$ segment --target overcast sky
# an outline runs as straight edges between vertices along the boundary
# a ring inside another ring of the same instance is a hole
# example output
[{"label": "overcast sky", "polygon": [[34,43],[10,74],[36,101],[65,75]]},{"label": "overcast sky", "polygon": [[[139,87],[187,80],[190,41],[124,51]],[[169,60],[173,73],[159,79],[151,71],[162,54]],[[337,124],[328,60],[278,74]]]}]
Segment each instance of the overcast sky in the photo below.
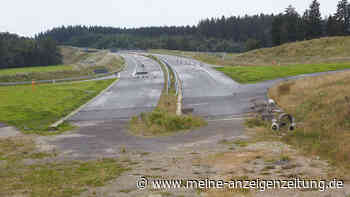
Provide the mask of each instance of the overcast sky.
[{"label": "overcast sky", "polygon": [[[9,32],[27,36],[32,36],[40,32],[45,31],[54,27],[65,25],[92,25],[122,27],[159,26],[168,25],[195,25],[202,19],[209,17],[213,17],[238,15],[264,13],[268,14],[281,12],[290,4],[295,7],[300,14],[308,7],[312,0],[191,0],[92,0],[1,0],[0,13],[0,32],[8,31]],[[336,8],[337,0],[320,0],[322,15],[325,16],[335,12]]]}]

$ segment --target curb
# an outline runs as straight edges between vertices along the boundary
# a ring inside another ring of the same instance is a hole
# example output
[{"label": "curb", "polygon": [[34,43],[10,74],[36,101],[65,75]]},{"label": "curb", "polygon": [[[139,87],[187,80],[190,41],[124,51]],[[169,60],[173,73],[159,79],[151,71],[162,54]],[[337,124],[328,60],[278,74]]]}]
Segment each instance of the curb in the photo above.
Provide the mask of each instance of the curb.
[{"label": "curb", "polygon": [[55,122],[54,124],[50,125],[50,128],[54,128],[55,129],[60,125],[71,117],[78,113],[81,109],[85,107],[91,103],[103,94],[107,92],[109,90],[116,84],[121,80],[119,79],[118,79],[110,85],[99,93],[98,95],[91,99],[87,102],[63,118]]},{"label": "curb", "polygon": [[120,78],[120,73],[124,71],[126,71],[125,70],[127,66],[126,61],[122,68],[118,73],[118,75],[116,81],[114,82],[109,86],[105,89],[101,91],[98,95],[91,99],[87,102],[81,106],[77,109],[73,111],[66,116],[55,122],[56,123],[51,124],[49,128],[53,128],[55,129],[61,124],[77,113],[83,108],[85,107],[106,92],[110,89],[116,84],[119,82]]}]

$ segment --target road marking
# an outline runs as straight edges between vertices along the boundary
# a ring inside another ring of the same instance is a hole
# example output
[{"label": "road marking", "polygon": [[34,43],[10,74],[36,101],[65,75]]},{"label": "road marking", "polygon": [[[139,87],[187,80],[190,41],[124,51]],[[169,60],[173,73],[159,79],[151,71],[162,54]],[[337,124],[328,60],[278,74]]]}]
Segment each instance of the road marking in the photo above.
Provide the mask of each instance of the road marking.
[{"label": "road marking", "polygon": [[199,103],[197,104],[190,104],[187,106],[196,106],[205,105],[209,105],[209,103]]}]

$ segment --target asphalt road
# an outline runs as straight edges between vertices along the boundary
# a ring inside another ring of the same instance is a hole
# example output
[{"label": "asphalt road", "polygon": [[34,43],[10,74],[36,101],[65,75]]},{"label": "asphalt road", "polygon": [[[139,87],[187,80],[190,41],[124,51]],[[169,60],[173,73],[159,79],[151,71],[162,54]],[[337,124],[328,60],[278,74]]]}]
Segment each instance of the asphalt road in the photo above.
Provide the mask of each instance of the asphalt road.
[{"label": "asphalt road", "polygon": [[177,71],[183,83],[183,90],[184,94],[183,103],[183,109],[193,110],[193,114],[210,118],[217,118],[229,116],[239,116],[251,112],[251,108],[254,100],[262,100],[266,99],[266,94],[267,90],[273,83],[269,82],[251,85],[243,85],[234,81],[222,73],[217,71],[210,66],[199,62],[195,60],[181,57],[166,55],[156,55],[165,61]]},{"label": "asphalt road", "polygon": [[[159,152],[177,149],[183,147],[194,147],[199,144],[208,144],[208,146],[214,146],[221,140],[234,138],[243,134],[243,129],[242,119],[209,121],[208,126],[189,132],[181,132],[173,136],[169,136],[153,138],[147,138],[134,136],[129,133],[127,127],[129,118],[142,112],[150,111],[156,106],[163,87],[164,78],[159,65],[154,61],[139,55],[123,54],[127,65],[126,70],[120,74],[120,81],[111,88],[110,90],[98,97],[77,114],[71,118],[79,128],[75,131],[66,133],[59,136],[51,137],[41,137],[41,142],[45,142],[70,156],[74,158],[85,159],[104,157],[112,157],[120,154],[121,147],[128,150],[150,152]],[[187,76],[186,87],[193,87],[192,91],[185,90],[186,99],[185,102],[187,105],[196,104],[199,102],[210,102],[212,111],[217,107],[222,107],[214,111],[221,115],[220,110],[225,110],[230,113],[220,102],[215,100],[220,97],[229,97],[233,86],[237,84],[220,73],[213,73],[219,75],[219,82],[212,78],[208,78],[208,74],[202,70],[197,76],[196,71],[192,71],[188,74],[186,74],[187,69],[191,70],[191,67],[187,68],[183,66],[184,70],[180,73],[181,77]],[[135,73],[146,71],[150,72],[150,78],[135,77]],[[207,105],[193,105],[201,112],[205,112]],[[206,84],[212,88],[217,87],[212,91],[207,91]],[[231,105],[229,109],[235,109]],[[192,81],[194,86],[190,85]],[[191,98],[193,102],[189,102]]]},{"label": "asphalt road", "polygon": [[[152,111],[157,104],[164,85],[164,79],[163,74],[158,64],[153,60],[143,56],[128,54],[122,54],[126,62],[126,67],[124,71],[120,73],[120,80],[108,91],[95,99],[74,116],[69,119],[72,121],[94,121],[103,120],[126,119],[144,112]],[[147,78],[138,75],[134,75],[138,72],[148,72]]]},{"label": "asphalt road", "polygon": [[[215,70],[210,66],[191,59],[164,55],[157,55],[170,64],[178,73],[183,82],[184,92],[183,109],[193,109],[193,114],[209,118],[208,126],[189,132],[181,132],[173,136],[150,138],[145,138],[131,135],[128,131],[128,119],[132,116],[143,112],[150,111],[156,106],[163,87],[164,78],[159,66],[154,60],[137,55],[123,54],[127,64],[126,70],[120,76],[120,81],[107,92],[99,97],[72,118],[79,127],[76,131],[70,132],[54,137],[42,137],[41,141],[43,141],[74,158],[85,159],[105,157],[112,157],[120,155],[120,150],[125,147],[128,151],[159,152],[178,149],[184,147],[194,147],[201,145],[216,146],[219,140],[227,139],[233,139],[242,135],[244,131],[243,120],[239,117],[251,111],[254,102],[266,101],[266,96],[268,89],[279,81],[320,74],[305,75],[248,85],[243,85],[235,82],[223,74]],[[152,76],[148,78],[136,77],[135,73],[149,71]]]}]

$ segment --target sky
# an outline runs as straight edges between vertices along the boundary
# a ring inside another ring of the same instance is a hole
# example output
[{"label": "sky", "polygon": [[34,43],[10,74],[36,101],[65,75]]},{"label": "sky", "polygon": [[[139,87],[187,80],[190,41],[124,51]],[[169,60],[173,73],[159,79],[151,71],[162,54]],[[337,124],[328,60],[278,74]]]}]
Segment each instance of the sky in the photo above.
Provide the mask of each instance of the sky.
[{"label": "sky", "polygon": [[[124,27],[128,28],[133,27],[176,25],[195,25],[202,19],[210,17],[235,16],[248,14],[249,15],[262,13],[269,14],[282,12],[289,5],[293,5],[301,15],[308,7],[313,0],[200,0],[115,0],[1,0],[0,13],[0,32],[9,32],[18,34],[24,36],[33,36],[40,32],[46,31],[54,27],[58,27],[64,25],[96,25],[101,26]],[[337,0],[320,0],[322,16],[327,16],[334,13],[336,9]]]}]

